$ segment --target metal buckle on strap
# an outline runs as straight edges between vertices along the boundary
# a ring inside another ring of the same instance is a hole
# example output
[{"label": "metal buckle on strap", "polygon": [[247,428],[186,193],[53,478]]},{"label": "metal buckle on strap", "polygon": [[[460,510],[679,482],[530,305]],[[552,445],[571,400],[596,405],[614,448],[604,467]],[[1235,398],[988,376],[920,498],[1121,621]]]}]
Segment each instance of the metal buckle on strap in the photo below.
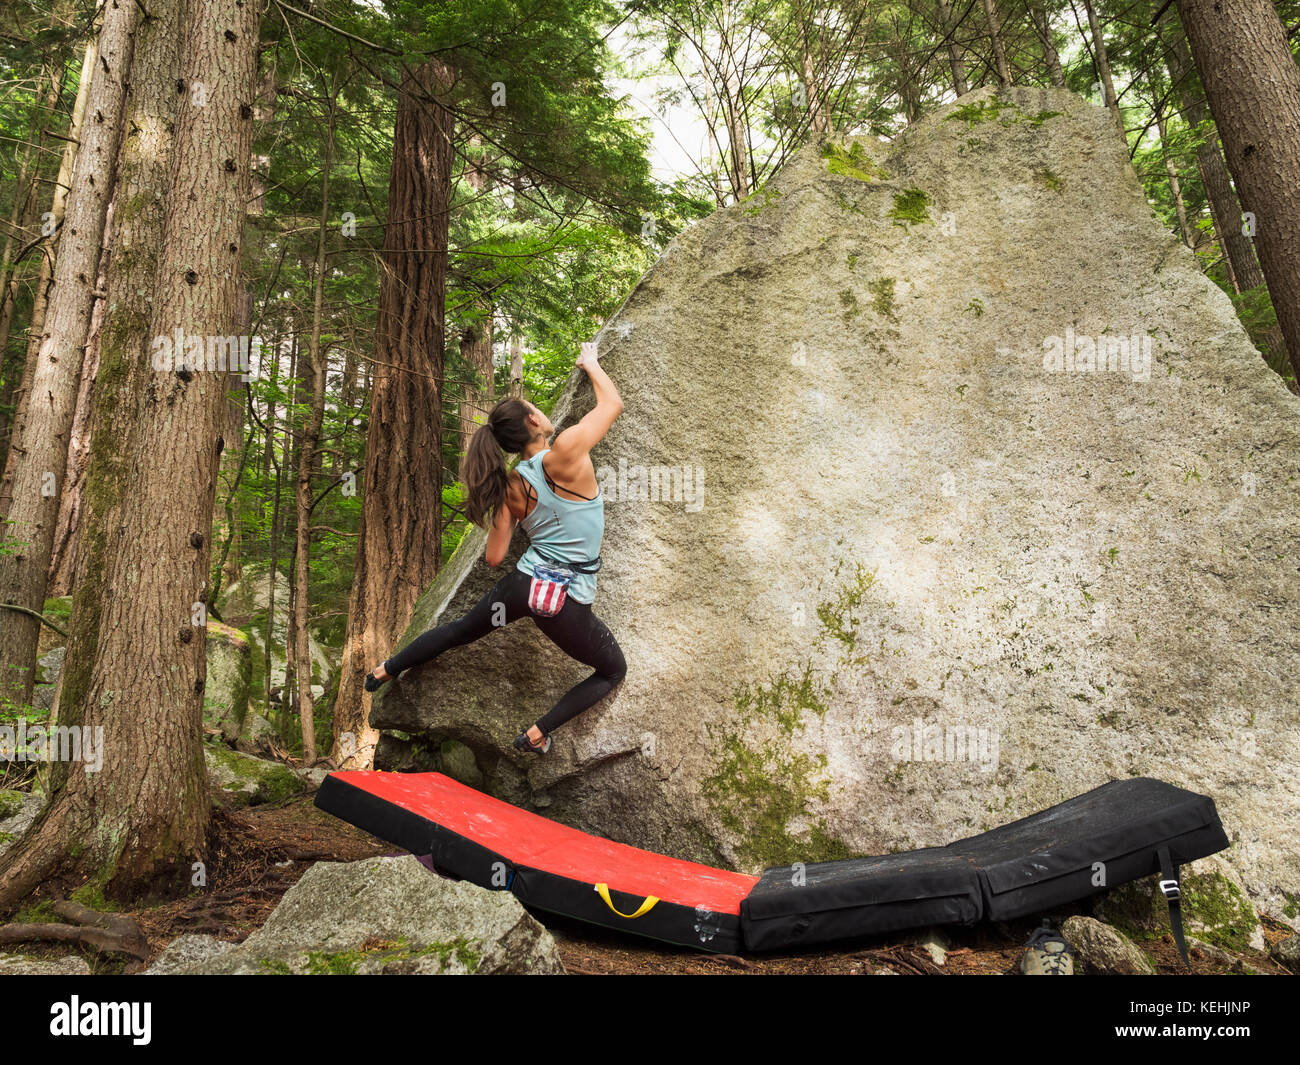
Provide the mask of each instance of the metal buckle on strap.
[{"label": "metal buckle on strap", "polygon": [[1176,880],[1159,880],[1159,887],[1165,898],[1170,901],[1179,900],[1181,896],[1179,882]]}]

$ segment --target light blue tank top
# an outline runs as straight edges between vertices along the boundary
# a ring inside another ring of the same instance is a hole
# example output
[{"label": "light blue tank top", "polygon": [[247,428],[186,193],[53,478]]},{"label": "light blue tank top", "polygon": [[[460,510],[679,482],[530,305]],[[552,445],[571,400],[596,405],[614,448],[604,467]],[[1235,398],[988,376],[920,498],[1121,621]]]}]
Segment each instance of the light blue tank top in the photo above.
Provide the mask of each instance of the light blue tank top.
[{"label": "light blue tank top", "polygon": [[[593,500],[577,500],[560,497],[546,483],[542,460],[548,449],[517,463],[515,468],[534,489],[537,501],[532,510],[520,523],[530,539],[530,545],[518,561],[517,569],[532,576],[534,564],[540,561],[565,562],[588,562],[599,557],[604,527],[604,498],[600,491]],[[567,592],[578,602],[590,604],[595,600],[596,574],[577,573]]]}]

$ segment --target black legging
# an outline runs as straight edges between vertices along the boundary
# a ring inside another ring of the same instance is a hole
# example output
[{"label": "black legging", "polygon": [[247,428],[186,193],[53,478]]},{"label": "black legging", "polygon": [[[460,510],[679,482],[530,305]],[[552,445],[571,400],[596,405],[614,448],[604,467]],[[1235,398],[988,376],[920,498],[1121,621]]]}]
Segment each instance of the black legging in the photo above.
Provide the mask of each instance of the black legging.
[{"label": "black legging", "polygon": [[596,671],[573,687],[535,724],[546,735],[594,704],[624,678],[627,666],[622,652],[610,629],[593,613],[592,606],[567,597],[559,613],[548,618],[534,615],[528,605],[531,576],[515,568],[503,578],[464,617],[423,632],[383,664],[386,672],[395,677],[408,668],[431,660],[448,649],[473,642],[502,625],[500,603],[504,605],[504,625],[530,615],[540,630],[566,653]]}]

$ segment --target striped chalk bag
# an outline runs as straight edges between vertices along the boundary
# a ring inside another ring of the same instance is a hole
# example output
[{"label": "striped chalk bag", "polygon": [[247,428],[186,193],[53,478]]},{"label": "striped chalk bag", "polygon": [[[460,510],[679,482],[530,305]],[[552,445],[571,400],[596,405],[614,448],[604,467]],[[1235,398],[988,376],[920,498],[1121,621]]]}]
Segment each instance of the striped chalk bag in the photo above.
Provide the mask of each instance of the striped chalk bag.
[{"label": "striped chalk bag", "polygon": [[559,613],[566,601],[568,587],[578,573],[594,573],[599,569],[602,560],[598,557],[588,562],[580,563],[557,563],[549,560],[534,564],[528,603],[533,614],[542,617],[551,617]]}]

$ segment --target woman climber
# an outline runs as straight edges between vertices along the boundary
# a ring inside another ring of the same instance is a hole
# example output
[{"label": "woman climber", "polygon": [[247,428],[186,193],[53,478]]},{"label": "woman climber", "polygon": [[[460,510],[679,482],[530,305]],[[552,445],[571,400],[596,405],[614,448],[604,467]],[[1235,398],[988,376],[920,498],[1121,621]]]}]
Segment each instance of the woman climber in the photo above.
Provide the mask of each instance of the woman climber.
[{"label": "woman climber", "polygon": [[[485,553],[487,564],[498,567],[506,556],[516,524],[523,526],[531,541],[514,570],[500,580],[466,616],[423,633],[368,674],[364,685],[369,692],[411,667],[429,661],[450,648],[471,643],[501,625],[530,615],[544,634],[569,655],[595,671],[563,695],[553,708],[513,740],[516,750],[541,754],[549,751],[554,730],[594,704],[622,680],[627,670],[623,654],[611,631],[592,611],[604,524],[603,502],[590,453],[624,408],[615,386],[598,361],[596,342],[583,343],[577,363],[587,374],[595,391],[596,407],[547,445],[556,428],[536,406],[518,397],[499,401],[470,441],[462,468],[468,518],[489,531]],[[521,455],[513,471],[507,472],[503,452]]]}]

